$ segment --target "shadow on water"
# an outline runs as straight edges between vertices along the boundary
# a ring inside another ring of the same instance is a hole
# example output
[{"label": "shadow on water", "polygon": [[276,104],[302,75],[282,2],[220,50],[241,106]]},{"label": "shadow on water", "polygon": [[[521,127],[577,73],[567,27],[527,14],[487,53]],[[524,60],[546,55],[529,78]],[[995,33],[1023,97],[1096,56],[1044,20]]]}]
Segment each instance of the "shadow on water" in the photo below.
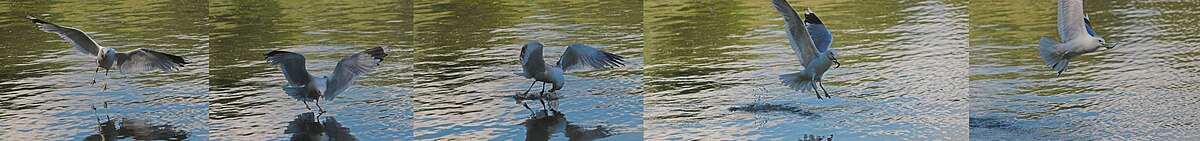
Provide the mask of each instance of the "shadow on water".
[{"label": "shadow on water", "polygon": [[566,136],[568,140],[575,141],[587,141],[605,138],[616,134],[615,132],[601,125],[597,125],[593,127],[571,124],[563,114],[559,112],[552,112],[554,115],[549,115],[545,110],[541,110],[522,123],[526,129],[526,141],[541,141],[550,140],[553,134],[562,133]]},{"label": "shadow on water", "polygon": [[769,103],[752,103],[750,104],[728,108],[729,111],[736,111],[756,113],[785,113],[794,114],[800,116],[812,118],[817,118],[821,117],[821,116],[813,112],[800,107],[793,106],[789,105],[773,104]]},{"label": "shadow on water", "polygon": [[[100,117],[98,109],[95,114],[96,114],[95,121],[97,124],[95,128],[97,132],[82,139],[86,141],[114,141],[120,139],[147,140],[186,140],[189,136],[189,132],[183,130],[176,126],[169,124],[157,124],[147,120],[135,118],[126,118],[112,119],[112,116],[107,115],[108,111],[105,108],[105,115]],[[103,122],[101,122],[103,117]]]},{"label": "shadow on water", "polygon": [[284,132],[292,135],[290,139],[296,141],[322,140],[339,141],[350,141],[359,140],[350,134],[350,129],[344,126],[333,117],[327,117],[322,121],[318,121],[321,115],[310,112],[297,115],[295,119],[290,122]]}]

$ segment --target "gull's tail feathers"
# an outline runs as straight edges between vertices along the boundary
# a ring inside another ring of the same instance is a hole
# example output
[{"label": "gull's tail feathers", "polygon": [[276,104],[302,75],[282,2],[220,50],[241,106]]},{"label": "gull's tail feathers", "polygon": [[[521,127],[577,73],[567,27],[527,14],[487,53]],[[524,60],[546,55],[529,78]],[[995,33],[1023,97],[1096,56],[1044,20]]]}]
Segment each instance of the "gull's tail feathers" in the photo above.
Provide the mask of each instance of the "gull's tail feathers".
[{"label": "gull's tail feathers", "polygon": [[1039,53],[1043,61],[1046,66],[1051,68],[1056,71],[1060,74],[1067,69],[1068,63],[1069,58],[1065,58],[1064,54],[1057,50],[1062,44],[1058,43],[1058,42],[1051,39],[1045,37],[1041,37],[1039,51]]},{"label": "gull's tail feathers", "polygon": [[798,72],[796,73],[792,73],[781,75],[779,76],[782,83],[787,86],[794,90],[805,91],[813,90],[814,88],[815,82],[811,76],[807,75],[803,75],[803,72]]}]

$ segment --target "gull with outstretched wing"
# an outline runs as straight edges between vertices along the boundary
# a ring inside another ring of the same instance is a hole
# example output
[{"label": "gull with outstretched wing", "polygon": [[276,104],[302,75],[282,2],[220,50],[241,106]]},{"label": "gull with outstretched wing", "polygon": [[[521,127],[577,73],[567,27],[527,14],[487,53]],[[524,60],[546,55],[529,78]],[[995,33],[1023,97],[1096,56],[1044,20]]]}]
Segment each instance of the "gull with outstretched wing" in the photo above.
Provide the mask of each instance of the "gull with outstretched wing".
[{"label": "gull with outstretched wing", "polygon": [[1100,47],[1104,47],[1108,49],[1116,48],[1116,44],[1109,46],[1107,42],[1097,34],[1092,26],[1091,21],[1086,15],[1083,10],[1083,0],[1059,0],[1058,5],[1057,25],[1059,34],[1063,42],[1058,42],[1046,37],[1041,37],[1038,50],[1042,60],[1046,66],[1051,68],[1061,75],[1067,68],[1069,60],[1082,54],[1096,51]]},{"label": "gull with outstretched wing", "polygon": [[[50,33],[55,33],[68,42],[77,50],[85,55],[94,56],[98,64],[95,70],[98,74],[100,68],[105,69],[105,76],[112,69],[117,69],[123,73],[131,73],[151,70],[172,71],[176,71],[185,64],[189,64],[182,57],[153,50],[140,48],[139,49],[123,52],[118,52],[111,48],[101,46],[85,33],[75,28],[63,26],[31,17],[26,17],[33,23],[39,26],[40,30]],[[103,91],[107,89],[107,83],[102,86]],[[96,78],[93,76],[92,84],[96,84]]]},{"label": "gull with outstretched wing", "polygon": [[304,103],[307,109],[312,110],[308,106],[307,101],[315,101],[320,112],[325,112],[319,105],[319,98],[323,98],[326,100],[332,100],[339,94],[347,90],[356,78],[362,75],[372,72],[383,60],[387,55],[382,47],[375,47],[352,55],[341,59],[337,64],[331,76],[319,77],[311,75],[305,68],[305,59],[303,55],[296,53],[284,51],[271,51],[265,54],[271,65],[278,66],[283,73],[289,85],[282,87],[286,94]]},{"label": "gull with outstretched wing", "polygon": [[[824,92],[823,84],[820,83],[824,74],[834,64],[840,67],[840,63],[836,58],[836,51],[830,47],[833,37],[824,24],[811,10],[807,10],[803,19],[798,14],[790,5],[786,0],[773,0],[773,4],[775,8],[782,16],[784,20],[787,34],[791,47],[799,59],[799,61],[804,68],[801,72],[785,74],[780,76],[782,83],[795,90],[812,90],[820,100],[821,96],[817,89],[819,86]],[[824,97],[830,97],[827,90]]]},{"label": "gull with outstretched wing", "polygon": [[[548,64],[543,57],[543,45],[538,42],[528,42],[522,47],[520,57],[522,72],[517,74],[527,78],[536,79],[524,93],[526,96],[528,93],[537,82],[542,82],[542,93],[545,93],[545,83],[552,83],[552,89],[548,91],[553,93],[561,89],[565,86],[564,73],[565,71],[591,68],[600,69],[612,66],[619,66],[624,65],[624,57],[609,53],[584,44],[574,44],[567,47],[556,64]],[[543,99],[539,99],[542,103],[543,107],[547,109],[554,110],[547,107]],[[528,109],[530,107],[524,106]]]}]

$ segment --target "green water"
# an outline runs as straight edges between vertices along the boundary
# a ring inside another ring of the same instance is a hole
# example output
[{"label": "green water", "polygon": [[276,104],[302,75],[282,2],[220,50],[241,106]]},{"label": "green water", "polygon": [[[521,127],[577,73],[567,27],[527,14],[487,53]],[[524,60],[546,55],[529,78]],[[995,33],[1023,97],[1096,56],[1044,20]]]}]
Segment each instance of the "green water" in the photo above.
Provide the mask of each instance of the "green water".
[{"label": "green water", "polygon": [[[207,25],[207,2],[185,1],[82,1],[72,2],[50,1],[0,1],[0,57],[0,96],[0,134],[4,135],[6,140],[77,140],[105,135],[95,130],[105,122],[124,124],[142,123],[158,127],[191,140],[207,140],[209,133],[209,108],[207,103],[209,87],[209,35],[211,27]],[[41,31],[25,17],[27,15],[61,25],[77,28],[87,33],[101,46],[113,48],[119,52],[143,48],[181,56],[189,63],[175,72],[163,72],[155,71],[125,74],[114,71],[107,76],[95,73],[96,64],[92,57],[78,52],[71,45],[55,34]],[[99,84],[91,85],[90,78],[101,78]],[[155,139],[151,136],[135,136],[134,138]],[[91,105],[100,107],[98,112],[92,110]],[[132,125],[120,129],[139,129]],[[104,109],[103,102],[108,102],[109,107]],[[106,91],[101,87],[105,84],[109,85]]]},{"label": "green water", "polygon": [[1085,1],[1084,8],[1098,34],[1110,43],[1120,44],[1116,49],[1103,49],[1072,59],[1069,70],[1060,75],[1042,65],[1036,51],[1038,39],[1043,36],[1058,40],[1055,22],[1056,8],[1053,1],[1016,0],[996,1],[973,1],[970,5],[970,62],[971,138],[985,140],[999,139],[1030,140],[1057,139],[1082,140],[1173,140],[1197,138],[1195,125],[1200,119],[1193,115],[1197,112],[1192,103],[1200,101],[1200,97],[1195,96],[1200,69],[1196,65],[1200,51],[1196,24],[1199,4],[1194,2],[1118,1]]}]

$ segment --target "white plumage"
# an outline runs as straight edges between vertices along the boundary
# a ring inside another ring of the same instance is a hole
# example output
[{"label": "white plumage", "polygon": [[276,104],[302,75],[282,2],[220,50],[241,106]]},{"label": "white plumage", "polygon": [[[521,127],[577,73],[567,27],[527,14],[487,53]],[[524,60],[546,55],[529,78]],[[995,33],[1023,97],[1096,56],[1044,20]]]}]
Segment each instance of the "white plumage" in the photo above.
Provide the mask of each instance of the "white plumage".
[{"label": "white plumage", "polygon": [[[833,39],[832,35],[816,15],[811,10],[807,11],[803,20],[795,11],[786,0],[774,0],[773,4],[776,10],[781,14],[784,19],[788,37],[791,47],[799,59],[798,60],[805,69],[801,72],[785,74],[780,76],[782,83],[796,90],[813,90],[819,99],[821,98],[820,94],[817,90],[818,86],[824,91],[823,85],[820,83],[824,74],[833,64],[837,64],[840,68],[840,63],[836,58],[836,51],[830,47]],[[825,97],[830,97],[826,91]]]},{"label": "white plumage", "polygon": [[1097,34],[1092,26],[1091,21],[1085,14],[1083,10],[1083,0],[1059,0],[1058,4],[1057,27],[1062,42],[1055,41],[1046,37],[1041,37],[1038,50],[1044,64],[1056,71],[1059,75],[1066,70],[1068,65],[1069,60],[1082,54],[1096,51],[1100,47],[1113,48],[1117,45],[1108,46],[1106,41]]}]

